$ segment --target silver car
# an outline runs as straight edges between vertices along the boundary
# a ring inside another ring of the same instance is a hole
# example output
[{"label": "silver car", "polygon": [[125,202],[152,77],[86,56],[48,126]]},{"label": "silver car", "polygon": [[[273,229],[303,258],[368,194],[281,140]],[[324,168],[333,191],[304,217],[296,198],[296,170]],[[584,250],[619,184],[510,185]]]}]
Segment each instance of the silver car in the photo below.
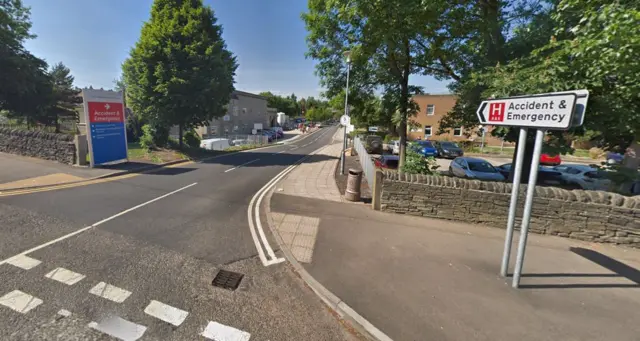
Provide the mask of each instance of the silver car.
[{"label": "silver car", "polygon": [[464,178],[488,181],[505,181],[504,177],[495,167],[485,160],[479,158],[465,157],[458,157],[451,162],[449,168],[450,173],[454,176]]}]

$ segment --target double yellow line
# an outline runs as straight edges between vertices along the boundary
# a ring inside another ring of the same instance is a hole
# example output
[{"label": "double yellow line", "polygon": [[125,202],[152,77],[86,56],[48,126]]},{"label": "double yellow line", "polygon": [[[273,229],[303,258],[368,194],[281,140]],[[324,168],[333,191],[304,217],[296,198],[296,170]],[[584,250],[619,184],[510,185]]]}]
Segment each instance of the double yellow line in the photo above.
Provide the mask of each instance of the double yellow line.
[{"label": "double yellow line", "polygon": [[4,197],[27,194],[50,191],[62,189],[71,188],[96,184],[132,178],[144,174],[152,173],[160,170],[164,168],[171,168],[179,166],[182,166],[194,163],[192,160],[183,162],[167,166],[152,169],[138,173],[130,173],[103,178],[83,180],[75,182],[69,183],[29,189],[29,188],[18,190],[12,190],[0,191],[0,197]]}]

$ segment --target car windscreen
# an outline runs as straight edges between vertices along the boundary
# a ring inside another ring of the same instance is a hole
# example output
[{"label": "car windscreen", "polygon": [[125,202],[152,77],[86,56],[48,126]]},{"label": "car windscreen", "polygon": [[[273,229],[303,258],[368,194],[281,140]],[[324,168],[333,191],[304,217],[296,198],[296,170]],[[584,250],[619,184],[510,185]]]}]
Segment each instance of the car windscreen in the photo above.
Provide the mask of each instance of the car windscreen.
[{"label": "car windscreen", "polygon": [[460,147],[456,144],[452,142],[442,142],[439,144],[443,147],[441,148],[458,148]]},{"label": "car windscreen", "polygon": [[485,161],[468,161],[469,168],[472,172],[473,171],[488,173],[494,173],[498,171],[489,163]]},{"label": "car windscreen", "polygon": [[433,146],[431,142],[427,141],[422,141],[424,142],[419,142],[417,143],[420,147],[425,148],[433,148]]}]

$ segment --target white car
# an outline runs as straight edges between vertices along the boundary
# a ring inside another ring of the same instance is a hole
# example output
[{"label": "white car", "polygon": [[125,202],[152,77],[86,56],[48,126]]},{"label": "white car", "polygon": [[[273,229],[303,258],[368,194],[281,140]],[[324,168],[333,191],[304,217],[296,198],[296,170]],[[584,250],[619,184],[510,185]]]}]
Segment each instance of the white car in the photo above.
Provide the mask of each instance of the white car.
[{"label": "white car", "polygon": [[200,147],[204,149],[211,150],[224,150],[230,147],[231,145],[230,140],[225,138],[213,138],[215,139],[210,139],[202,140],[200,144]]},{"label": "white car", "polygon": [[598,169],[587,165],[571,164],[566,164],[553,167],[553,169],[560,172],[563,184],[566,186],[586,190],[608,190],[611,184],[610,180],[606,178],[604,174]]}]

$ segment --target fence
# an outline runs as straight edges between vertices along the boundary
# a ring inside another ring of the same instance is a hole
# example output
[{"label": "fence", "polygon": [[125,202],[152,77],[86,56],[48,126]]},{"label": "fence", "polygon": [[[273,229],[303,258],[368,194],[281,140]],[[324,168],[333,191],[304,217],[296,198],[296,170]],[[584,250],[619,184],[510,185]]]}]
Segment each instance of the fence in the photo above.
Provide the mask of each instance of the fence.
[{"label": "fence", "polygon": [[224,137],[227,138],[235,145],[261,145],[270,143],[267,136],[261,135],[228,135]]},{"label": "fence", "polygon": [[369,186],[373,186],[374,180],[375,180],[376,168],[374,163],[371,157],[366,150],[366,149],[360,138],[361,137],[354,137],[354,147],[356,151],[359,156],[360,163],[362,167],[364,174]]}]

